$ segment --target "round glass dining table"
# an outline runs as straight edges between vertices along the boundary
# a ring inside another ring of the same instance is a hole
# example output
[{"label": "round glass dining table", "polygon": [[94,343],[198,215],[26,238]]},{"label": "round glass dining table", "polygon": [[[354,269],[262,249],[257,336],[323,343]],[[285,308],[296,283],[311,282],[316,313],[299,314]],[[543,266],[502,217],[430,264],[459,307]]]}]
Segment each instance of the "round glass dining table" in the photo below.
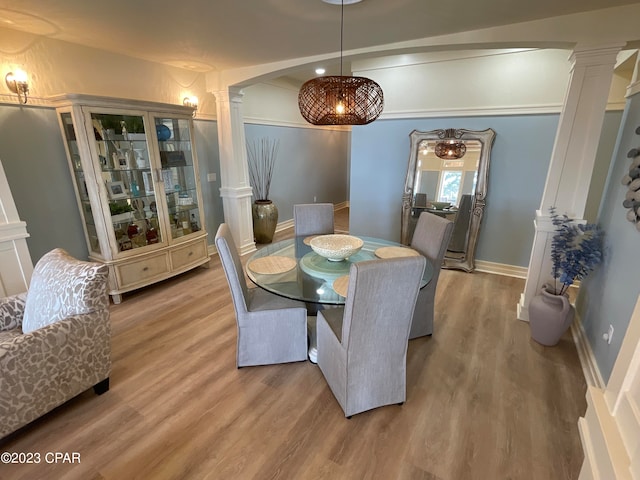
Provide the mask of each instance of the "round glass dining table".
[{"label": "round glass dining table", "polygon": [[[359,252],[342,261],[330,261],[314,252],[309,243],[310,237],[295,237],[264,246],[251,255],[246,262],[246,273],[250,280],[258,286],[272,293],[288,298],[305,302],[309,317],[309,334],[310,340],[309,359],[315,363],[316,352],[315,345],[315,319],[318,309],[345,304],[349,270],[352,263],[394,256],[417,255],[415,251],[401,244],[382,239],[363,236],[356,236],[365,242]],[[421,288],[427,285],[433,275],[433,266],[427,261],[421,284]]]},{"label": "round glass dining table", "polygon": [[[342,261],[330,261],[314,252],[309,244],[310,237],[296,237],[264,246],[251,255],[246,264],[246,272],[250,280],[258,286],[272,293],[288,298],[305,302],[311,315],[315,313],[319,305],[343,305],[345,301],[344,290],[333,286],[335,281],[347,276],[352,263],[394,256],[402,256],[405,249],[408,255],[418,253],[399,243],[371,237],[357,236],[365,242],[359,252]],[[421,288],[427,285],[433,274],[433,267],[428,261],[421,284]]]}]

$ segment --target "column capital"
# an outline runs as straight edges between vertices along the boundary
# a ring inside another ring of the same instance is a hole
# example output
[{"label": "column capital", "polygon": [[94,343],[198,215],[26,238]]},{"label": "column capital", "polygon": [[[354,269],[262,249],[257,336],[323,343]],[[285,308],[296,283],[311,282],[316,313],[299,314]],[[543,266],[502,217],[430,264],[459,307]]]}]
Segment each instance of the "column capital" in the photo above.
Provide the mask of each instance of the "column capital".
[{"label": "column capital", "polygon": [[627,43],[625,42],[620,42],[618,43],[613,43],[596,45],[584,44],[578,43],[571,54],[569,60],[574,65],[602,65],[615,64],[617,55]]},{"label": "column capital", "polygon": [[243,102],[242,101],[244,94],[243,88],[234,86],[230,86],[225,88],[216,90],[212,90],[210,91],[215,97],[217,101]]}]

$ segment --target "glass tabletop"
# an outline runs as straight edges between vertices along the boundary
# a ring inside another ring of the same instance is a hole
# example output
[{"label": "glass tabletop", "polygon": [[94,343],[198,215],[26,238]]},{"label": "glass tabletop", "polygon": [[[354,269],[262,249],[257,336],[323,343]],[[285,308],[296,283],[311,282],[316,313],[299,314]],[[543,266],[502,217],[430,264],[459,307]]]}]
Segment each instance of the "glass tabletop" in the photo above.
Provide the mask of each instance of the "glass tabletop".
[{"label": "glass tabletop", "polygon": [[[308,244],[310,237],[297,237],[264,246],[253,254],[246,262],[246,272],[250,280],[260,287],[272,293],[285,297],[310,303],[340,305],[345,303],[345,298],[334,289],[334,281],[337,289],[343,292],[337,286],[349,272],[352,263],[377,259],[376,250],[385,247],[407,247],[398,243],[371,237],[357,236],[365,242],[360,251],[345,260],[337,262],[327,260],[314,252]],[[433,276],[433,266],[427,261],[421,287],[426,286]]]}]

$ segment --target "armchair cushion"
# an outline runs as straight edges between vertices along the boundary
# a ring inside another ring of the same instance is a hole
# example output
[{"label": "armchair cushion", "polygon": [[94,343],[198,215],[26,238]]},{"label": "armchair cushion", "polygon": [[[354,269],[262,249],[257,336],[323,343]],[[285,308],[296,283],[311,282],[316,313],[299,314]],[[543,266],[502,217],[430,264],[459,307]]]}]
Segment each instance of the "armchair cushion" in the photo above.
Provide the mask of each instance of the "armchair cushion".
[{"label": "armchair cushion", "polygon": [[65,250],[57,248],[47,253],[36,263],[27,295],[22,324],[22,332],[28,333],[60,320],[77,315],[87,314],[108,308],[108,298],[105,294],[105,280],[108,275],[108,267],[102,264],[80,261],[70,256]]}]

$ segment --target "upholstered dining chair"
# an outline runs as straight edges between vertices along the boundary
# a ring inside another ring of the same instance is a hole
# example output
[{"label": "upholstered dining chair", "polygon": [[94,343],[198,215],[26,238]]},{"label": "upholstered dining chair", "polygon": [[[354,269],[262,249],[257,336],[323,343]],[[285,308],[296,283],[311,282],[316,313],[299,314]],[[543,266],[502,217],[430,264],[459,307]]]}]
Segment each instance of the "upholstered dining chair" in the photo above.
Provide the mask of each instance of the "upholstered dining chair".
[{"label": "upholstered dining chair", "polygon": [[307,313],[304,303],[284,298],[268,292],[260,288],[248,289],[241,262],[229,226],[223,222],[219,227],[215,239],[215,243],[230,289],[237,321],[237,367],[304,361],[307,357]]},{"label": "upholstered dining chair", "polygon": [[313,204],[297,204],[293,206],[294,228],[295,236],[303,236],[329,234],[334,234],[334,205],[330,203],[317,203]]},{"label": "upholstered dining chair", "polygon": [[410,339],[433,334],[435,297],[437,285],[444,256],[452,234],[453,226],[452,221],[428,212],[423,212],[418,219],[410,246],[422,254],[433,265],[433,275],[429,283],[420,290],[413,317],[410,334]]},{"label": "upholstered dining chair", "polygon": [[448,250],[455,252],[466,252],[467,248],[472,206],[473,206],[473,195],[469,194],[462,195],[462,196],[454,222],[451,239],[448,246]]},{"label": "upholstered dining chair", "polygon": [[418,217],[423,210],[423,208],[426,208],[428,204],[428,199],[427,194],[423,193],[416,193],[414,197],[414,202],[413,207],[424,207],[422,208],[412,208],[412,216]]},{"label": "upholstered dining chair", "polygon": [[318,365],[338,402],[348,418],[355,414],[386,405],[403,403],[406,398],[406,358],[411,320],[426,262],[423,256],[414,256],[359,262],[351,265],[345,306],[319,311],[317,317],[317,337]]}]

